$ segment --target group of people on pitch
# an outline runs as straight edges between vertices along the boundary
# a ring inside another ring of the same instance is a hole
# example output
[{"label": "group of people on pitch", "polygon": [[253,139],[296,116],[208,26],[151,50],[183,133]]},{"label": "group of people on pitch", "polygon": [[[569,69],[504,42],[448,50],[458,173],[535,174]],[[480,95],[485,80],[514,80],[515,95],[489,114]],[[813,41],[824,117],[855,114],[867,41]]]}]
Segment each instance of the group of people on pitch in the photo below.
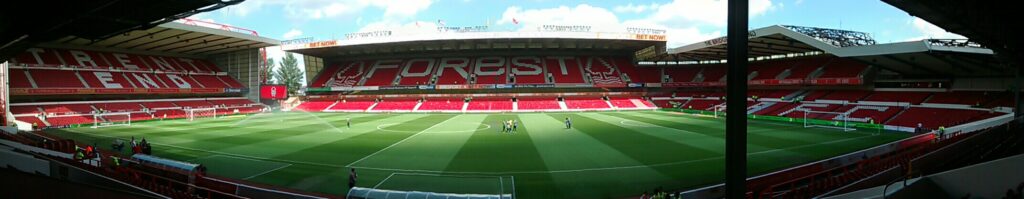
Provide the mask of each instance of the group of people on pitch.
[{"label": "group of people on pitch", "polygon": [[517,130],[519,122],[516,120],[507,120],[502,122],[503,124],[502,123],[503,129],[502,127],[502,132],[508,133],[512,133],[517,132]]},{"label": "group of people on pitch", "polygon": [[[151,144],[147,142],[145,138],[142,138],[141,141],[137,141],[133,135],[129,143],[133,154],[143,154],[150,155],[152,152]],[[119,152],[123,150],[125,143],[123,140],[118,139],[114,140],[111,146],[112,149]]]}]

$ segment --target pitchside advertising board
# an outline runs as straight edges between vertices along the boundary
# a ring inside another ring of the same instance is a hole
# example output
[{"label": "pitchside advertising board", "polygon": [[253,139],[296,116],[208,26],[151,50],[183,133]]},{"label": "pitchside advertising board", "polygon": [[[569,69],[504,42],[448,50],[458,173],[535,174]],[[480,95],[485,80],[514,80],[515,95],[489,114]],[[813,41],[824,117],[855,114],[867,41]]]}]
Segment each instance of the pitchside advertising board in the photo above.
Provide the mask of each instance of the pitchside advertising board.
[{"label": "pitchside advertising board", "polygon": [[285,99],[288,97],[287,94],[287,87],[283,85],[262,85],[260,90],[262,91],[260,93],[261,99]]}]

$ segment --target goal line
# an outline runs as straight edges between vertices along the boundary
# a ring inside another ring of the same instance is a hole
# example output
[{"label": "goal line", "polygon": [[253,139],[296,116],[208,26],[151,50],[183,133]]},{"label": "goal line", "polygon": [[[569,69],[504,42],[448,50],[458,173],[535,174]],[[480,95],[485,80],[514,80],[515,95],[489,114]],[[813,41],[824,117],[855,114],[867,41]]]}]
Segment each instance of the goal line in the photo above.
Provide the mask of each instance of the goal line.
[{"label": "goal line", "polygon": [[93,114],[93,123],[92,128],[96,128],[118,126],[130,126],[132,118],[130,112],[118,112],[114,113],[99,113]]},{"label": "goal line", "polygon": [[[803,114],[803,126],[806,128],[826,128],[837,129],[845,131],[852,131],[857,130],[849,125],[849,113],[841,112],[828,112],[824,111],[802,110]],[[825,117],[822,119],[818,118]]]},{"label": "goal line", "polygon": [[186,111],[187,117],[189,121],[194,121],[195,119],[208,118],[217,118],[218,114],[219,114],[217,109],[215,108],[193,108],[191,109],[187,109]]}]

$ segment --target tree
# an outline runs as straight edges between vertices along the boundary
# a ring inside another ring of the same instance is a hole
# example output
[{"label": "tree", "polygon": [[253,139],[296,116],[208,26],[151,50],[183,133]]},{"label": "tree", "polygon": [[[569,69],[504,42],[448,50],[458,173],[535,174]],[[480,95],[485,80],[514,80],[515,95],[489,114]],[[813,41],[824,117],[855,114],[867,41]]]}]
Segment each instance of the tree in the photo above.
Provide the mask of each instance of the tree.
[{"label": "tree", "polygon": [[275,82],[273,76],[273,68],[275,67],[276,63],[275,63],[273,58],[268,58],[266,61],[266,66],[260,70],[260,75],[265,75],[265,84],[275,84]]},{"label": "tree", "polygon": [[285,85],[287,87],[289,95],[295,95],[300,88],[302,84],[305,80],[305,76],[303,72],[298,68],[298,60],[295,58],[293,53],[286,53],[286,55],[280,62],[276,70],[274,71],[273,76],[276,83]]}]

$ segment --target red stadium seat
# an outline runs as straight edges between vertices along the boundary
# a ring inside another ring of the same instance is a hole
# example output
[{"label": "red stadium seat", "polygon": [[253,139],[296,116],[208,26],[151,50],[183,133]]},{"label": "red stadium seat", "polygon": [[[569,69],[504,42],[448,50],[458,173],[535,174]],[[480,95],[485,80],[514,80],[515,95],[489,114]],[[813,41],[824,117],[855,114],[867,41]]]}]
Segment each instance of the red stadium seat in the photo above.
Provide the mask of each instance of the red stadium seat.
[{"label": "red stadium seat", "polygon": [[372,110],[375,111],[412,111],[418,103],[419,103],[417,99],[387,99],[379,102]]},{"label": "red stadium seat", "polygon": [[448,99],[440,98],[438,99],[428,99],[421,104],[417,110],[432,111],[461,111],[464,104],[465,104],[462,99],[452,98]]},{"label": "red stadium seat", "polygon": [[672,82],[692,82],[697,75],[701,72],[702,68],[698,67],[673,67],[669,68],[664,69],[666,75],[667,75],[671,78]]},{"label": "red stadium seat", "polygon": [[867,65],[851,59],[839,58],[833,60],[824,67],[824,73],[817,78],[845,78],[858,77],[867,67]]},{"label": "red stadium seat", "polygon": [[377,60],[375,61],[366,61],[368,68],[366,74],[366,82],[362,85],[369,86],[391,86],[396,77],[399,75],[399,67],[404,63],[400,60]]},{"label": "red stadium seat", "polygon": [[334,104],[335,104],[336,101],[309,101],[301,104],[295,107],[294,109],[303,111],[312,112],[319,112],[324,110]]},{"label": "red stadium seat", "polygon": [[518,110],[561,110],[561,107],[558,102],[556,98],[517,98],[517,106]]},{"label": "red stadium seat", "polygon": [[505,98],[476,98],[471,100],[468,106],[467,105],[467,110],[472,111],[513,111],[513,104],[511,99]]},{"label": "red stadium seat", "polygon": [[[426,85],[430,83],[430,80],[433,75],[436,68],[436,61],[433,59],[413,59],[407,61],[400,67],[400,71],[399,75],[402,76],[399,85]],[[404,76],[403,73],[412,74],[408,76]]]},{"label": "red stadium seat", "polygon": [[606,101],[597,97],[565,97],[564,101],[568,109],[590,110],[595,109],[609,109],[611,108]]},{"label": "red stadium seat", "polygon": [[545,63],[546,71],[551,74],[555,83],[585,83],[583,78],[583,74],[580,63],[582,61],[575,57],[545,57]]},{"label": "red stadium seat", "polygon": [[327,110],[342,111],[364,111],[371,107],[375,102],[371,100],[342,100],[337,102],[338,103],[331,107]]}]

